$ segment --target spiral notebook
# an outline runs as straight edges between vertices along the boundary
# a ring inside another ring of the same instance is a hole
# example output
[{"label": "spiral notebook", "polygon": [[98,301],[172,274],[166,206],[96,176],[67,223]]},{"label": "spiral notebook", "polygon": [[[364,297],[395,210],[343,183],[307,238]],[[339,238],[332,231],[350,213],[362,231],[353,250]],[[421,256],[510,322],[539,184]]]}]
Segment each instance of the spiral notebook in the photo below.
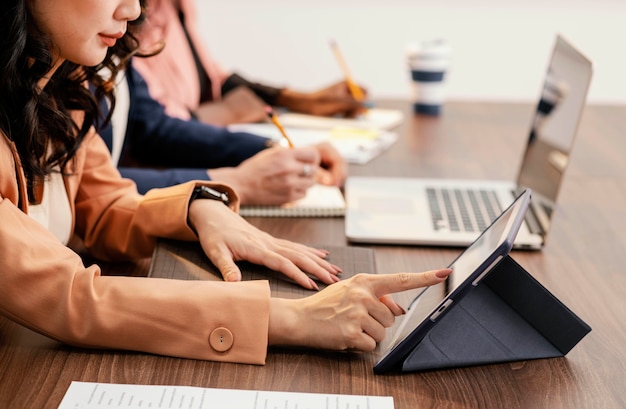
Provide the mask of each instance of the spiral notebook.
[{"label": "spiral notebook", "polygon": [[299,200],[285,204],[281,206],[241,206],[239,214],[245,217],[341,217],[345,215],[346,203],[341,191],[338,187],[318,184],[308,189],[305,197]]}]

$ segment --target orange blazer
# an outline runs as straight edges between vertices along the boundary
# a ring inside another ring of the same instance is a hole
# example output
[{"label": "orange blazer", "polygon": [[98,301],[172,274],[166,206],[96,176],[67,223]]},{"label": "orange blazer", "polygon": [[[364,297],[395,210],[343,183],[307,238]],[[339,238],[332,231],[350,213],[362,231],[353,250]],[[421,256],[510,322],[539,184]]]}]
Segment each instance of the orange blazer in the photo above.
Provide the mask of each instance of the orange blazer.
[{"label": "orange blazer", "polygon": [[[0,314],[38,332],[65,343],[82,347],[123,349],[187,358],[259,364],[264,364],[267,351],[270,289],[266,281],[233,283],[172,280],[138,277],[102,276],[98,265],[84,266],[80,257],[28,215],[25,177],[14,144],[0,131],[0,266]],[[73,216],[75,233],[95,257],[108,260],[133,259],[150,256],[157,237],[185,240],[198,240],[186,222],[189,198],[196,185],[205,184],[228,192],[234,200],[233,210],[238,210],[238,199],[229,187],[214,183],[191,182],[165,189],[154,189],[143,196],[138,194],[134,183],[121,177],[112,163],[107,147],[93,130],[85,139],[73,162],[72,174],[64,178]]]}]

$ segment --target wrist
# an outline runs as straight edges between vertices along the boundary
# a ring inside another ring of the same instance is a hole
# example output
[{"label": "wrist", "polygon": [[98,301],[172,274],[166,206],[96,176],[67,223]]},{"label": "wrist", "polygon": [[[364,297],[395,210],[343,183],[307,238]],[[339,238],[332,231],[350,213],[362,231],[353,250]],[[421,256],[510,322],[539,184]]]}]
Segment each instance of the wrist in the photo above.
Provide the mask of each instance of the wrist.
[{"label": "wrist", "polygon": [[281,298],[276,298],[272,297],[270,300],[270,310],[268,330],[268,345],[295,346],[293,345],[303,346],[303,342],[299,341],[296,337],[303,332],[298,326],[298,314],[296,304],[297,300],[292,300]]},{"label": "wrist", "polygon": [[306,103],[306,94],[294,91],[287,88],[283,88],[278,95],[276,99],[276,105],[279,106],[284,107],[290,110],[298,112],[303,109],[302,105]]},{"label": "wrist", "polygon": [[250,197],[253,196],[253,192],[251,192],[241,175],[239,167],[225,167],[221,168],[208,169],[207,173],[212,181],[218,182],[229,185],[236,193],[240,204],[243,205],[249,204]]},{"label": "wrist", "polygon": [[190,202],[188,213],[188,223],[192,230],[200,237],[203,230],[211,231],[211,220],[214,219],[210,216],[225,210],[229,211],[231,210],[219,201],[215,200],[198,199]]}]

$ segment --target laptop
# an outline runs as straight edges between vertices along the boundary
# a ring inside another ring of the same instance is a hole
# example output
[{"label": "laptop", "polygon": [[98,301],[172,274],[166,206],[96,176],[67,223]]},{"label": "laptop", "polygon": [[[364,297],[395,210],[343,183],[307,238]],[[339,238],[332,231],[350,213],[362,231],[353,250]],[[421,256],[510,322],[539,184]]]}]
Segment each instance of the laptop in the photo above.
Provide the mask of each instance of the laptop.
[{"label": "laptop", "polygon": [[560,35],[557,36],[538,104],[528,134],[528,141],[516,181],[401,178],[349,176],[345,185],[346,208],[345,225],[346,237],[350,242],[365,243],[452,246],[468,246],[505,209],[520,192],[529,187],[533,192],[533,201],[514,243],[514,248],[539,250],[545,245],[558,194],[585,102],[592,75],[592,62]]}]

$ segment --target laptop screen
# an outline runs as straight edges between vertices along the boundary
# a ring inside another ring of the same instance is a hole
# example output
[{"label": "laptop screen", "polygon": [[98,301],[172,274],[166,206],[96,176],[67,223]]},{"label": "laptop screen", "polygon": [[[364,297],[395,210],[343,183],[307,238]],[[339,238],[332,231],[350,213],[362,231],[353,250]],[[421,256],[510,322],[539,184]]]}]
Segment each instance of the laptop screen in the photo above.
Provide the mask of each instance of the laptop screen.
[{"label": "laptop screen", "polygon": [[558,194],[564,172],[568,163],[570,153],[585,103],[588,88],[592,74],[592,65],[590,61],[563,38],[558,35],[537,107],[532,120],[529,138],[517,182],[519,189],[530,188],[534,193],[533,202],[531,208],[543,231],[547,231],[552,210]]}]

